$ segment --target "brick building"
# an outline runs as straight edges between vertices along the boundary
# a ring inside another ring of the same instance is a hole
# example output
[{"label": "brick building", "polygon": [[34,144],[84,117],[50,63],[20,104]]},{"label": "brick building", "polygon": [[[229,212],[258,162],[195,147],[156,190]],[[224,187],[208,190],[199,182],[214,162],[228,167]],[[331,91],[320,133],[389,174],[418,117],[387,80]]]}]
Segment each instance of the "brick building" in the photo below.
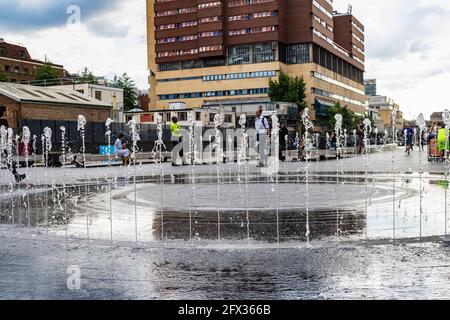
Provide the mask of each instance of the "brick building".
[{"label": "brick building", "polygon": [[[4,74],[10,83],[26,83],[36,79],[36,72],[38,67],[44,65],[44,62],[32,58],[29,53],[26,47],[19,45],[8,43],[0,38],[0,73]],[[65,77],[65,71],[63,65],[51,64],[52,68],[57,71],[59,77],[61,78]]]},{"label": "brick building", "polygon": [[303,76],[307,85],[307,101],[312,111],[311,116],[319,127],[326,120],[328,108],[338,102],[361,115],[365,114],[367,106],[363,80],[364,67],[364,27],[351,13],[341,14],[334,12],[331,0],[226,0],[219,1],[202,0],[147,0],[149,85],[150,108],[159,110],[166,109],[173,103],[185,103],[188,108],[200,107],[205,101],[222,99],[251,98],[268,98],[269,79],[276,78],[281,70],[292,76]]},{"label": "brick building", "polygon": [[18,128],[24,120],[46,120],[69,121],[77,121],[78,115],[83,114],[88,122],[105,122],[110,115],[112,109],[111,104],[100,101],[72,90],[56,88],[40,87],[8,83],[0,83],[0,105],[6,107],[7,111],[7,120],[12,128]]}]

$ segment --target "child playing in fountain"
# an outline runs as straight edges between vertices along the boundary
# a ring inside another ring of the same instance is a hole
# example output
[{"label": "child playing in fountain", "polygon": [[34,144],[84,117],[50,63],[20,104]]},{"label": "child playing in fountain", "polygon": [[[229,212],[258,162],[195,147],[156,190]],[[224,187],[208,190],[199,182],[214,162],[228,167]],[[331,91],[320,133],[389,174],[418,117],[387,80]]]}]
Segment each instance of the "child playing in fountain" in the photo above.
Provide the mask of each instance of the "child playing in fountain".
[{"label": "child playing in fountain", "polygon": [[130,152],[126,147],[127,147],[127,143],[124,143],[125,134],[121,133],[120,133],[114,145],[115,150],[115,154],[121,158],[124,166],[129,164]]},{"label": "child playing in fountain", "polygon": [[[10,168],[13,175],[17,183],[18,183],[26,178],[27,177],[23,174],[19,174],[17,171],[17,164],[15,161],[11,161],[9,164],[7,160],[7,167]],[[0,127],[3,126],[7,129],[9,126],[8,122],[4,117],[6,113],[6,107],[2,106],[0,106]],[[7,156],[6,150],[5,149],[5,159]]]}]

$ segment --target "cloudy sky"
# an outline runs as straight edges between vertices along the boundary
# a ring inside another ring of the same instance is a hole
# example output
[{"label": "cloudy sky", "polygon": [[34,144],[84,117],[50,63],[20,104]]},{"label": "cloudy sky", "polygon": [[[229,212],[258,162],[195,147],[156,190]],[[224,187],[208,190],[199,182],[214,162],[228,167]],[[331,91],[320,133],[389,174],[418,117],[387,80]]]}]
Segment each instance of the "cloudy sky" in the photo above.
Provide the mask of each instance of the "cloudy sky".
[{"label": "cloudy sky", "polygon": [[[46,56],[55,63],[63,64],[70,72],[80,71],[86,66],[96,74],[110,78],[117,74],[128,72],[142,90],[147,88],[145,0],[0,0],[0,36],[9,41],[25,44],[34,58],[42,59]],[[420,111],[427,115],[434,111],[449,107],[447,91],[450,91],[450,1],[433,0],[334,0],[336,10],[346,11],[348,3],[353,3],[353,13],[366,25],[367,67],[366,78],[377,78],[379,94],[388,95],[400,103],[408,118],[416,117]],[[72,4],[77,5],[80,9],[81,24],[73,23],[78,21],[78,11]]]}]

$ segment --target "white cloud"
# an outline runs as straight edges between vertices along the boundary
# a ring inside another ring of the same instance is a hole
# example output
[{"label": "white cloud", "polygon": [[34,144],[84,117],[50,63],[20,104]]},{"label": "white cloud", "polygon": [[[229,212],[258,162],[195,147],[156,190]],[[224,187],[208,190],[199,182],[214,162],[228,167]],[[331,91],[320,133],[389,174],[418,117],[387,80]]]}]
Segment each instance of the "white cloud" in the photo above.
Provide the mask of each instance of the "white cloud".
[{"label": "white cloud", "polygon": [[[366,78],[377,78],[379,94],[387,95],[393,98],[399,103],[407,118],[415,118],[420,112],[427,116],[436,111],[443,111],[447,106],[447,88],[450,78],[450,44],[447,40],[450,33],[450,2],[427,0],[380,0],[376,1],[358,0],[351,0],[355,16],[365,24],[366,32],[367,59],[366,64]],[[345,11],[349,0],[334,0],[334,6],[341,11]]]},{"label": "white cloud", "polygon": [[[334,5],[337,10],[346,12],[349,1],[353,6],[353,12],[366,26],[366,43],[367,49],[366,78],[377,78],[379,93],[393,98],[399,102],[407,117],[411,118],[421,112],[428,116],[434,111],[443,110],[447,102],[447,85],[450,81],[450,44],[447,40],[450,33],[450,1],[424,0],[335,0]],[[43,59],[46,54],[56,63],[61,63],[71,72],[81,71],[85,66],[93,70],[95,74],[110,77],[127,71],[141,89],[147,88],[146,33],[145,1],[141,0],[120,1],[120,5],[90,16],[89,20],[84,21],[80,30],[75,31],[62,27],[29,31],[6,31],[2,36],[11,41],[20,42],[26,45],[34,57]],[[53,0],[26,1],[18,0],[19,4],[25,5],[29,8],[38,5],[52,4]]]},{"label": "white cloud", "polygon": [[27,46],[31,55],[35,58],[44,60],[45,54],[53,63],[63,64],[68,71],[73,73],[83,70],[85,65],[97,75],[112,78],[115,74],[120,75],[126,71],[141,89],[148,89],[147,76],[147,62],[145,1],[139,0],[121,1],[119,8],[104,11],[86,21],[82,20],[81,28],[73,29],[65,27],[48,28],[34,31],[7,32],[3,37],[7,40],[21,43]]}]

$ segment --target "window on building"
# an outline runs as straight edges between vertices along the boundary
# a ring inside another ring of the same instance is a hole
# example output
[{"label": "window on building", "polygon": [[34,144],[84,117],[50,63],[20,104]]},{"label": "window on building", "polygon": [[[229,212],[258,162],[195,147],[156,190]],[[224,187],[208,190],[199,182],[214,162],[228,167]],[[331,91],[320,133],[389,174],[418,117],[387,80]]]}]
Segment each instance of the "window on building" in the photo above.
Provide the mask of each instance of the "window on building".
[{"label": "window on building", "polygon": [[187,112],[179,112],[178,117],[179,121],[187,121]]},{"label": "window on building", "polygon": [[251,47],[250,45],[236,45],[238,46],[229,47],[228,50],[228,63],[233,65],[250,63],[250,59]]},{"label": "window on building", "polygon": [[81,90],[75,90],[78,92],[82,94],[84,94],[84,89],[79,89]]},{"label": "window on building", "polygon": [[275,61],[275,48],[272,43],[261,43],[253,45],[253,63],[259,63]]},{"label": "window on building", "polygon": [[95,91],[95,99],[100,100],[101,102],[102,98],[102,92],[100,91]]},{"label": "window on building", "polygon": [[196,112],[196,121],[201,121],[201,112]]},{"label": "window on building", "polygon": [[26,55],[25,51],[20,51],[19,54],[19,58],[22,59],[26,59]]},{"label": "window on building", "polygon": [[20,69],[17,65],[14,69],[15,74],[16,73],[20,73]]},{"label": "window on building", "polygon": [[210,113],[209,116],[209,120],[210,122],[214,122],[214,119],[216,115],[216,113]]},{"label": "window on building", "polygon": [[233,119],[232,115],[228,114],[226,114],[224,119],[225,123],[232,123]]},{"label": "window on building", "polygon": [[6,55],[7,53],[7,49],[5,48],[0,48],[0,55]]},{"label": "window on building", "polygon": [[307,63],[310,61],[309,52],[309,44],[293,44],[295,45],[290,45],[286,46],[286,63],[289,64],[300,64]]},{"label": "window on building", "polygon": [[25,75],[29,75],[29,69],[28,68],[24,68],[24,73]]}]

